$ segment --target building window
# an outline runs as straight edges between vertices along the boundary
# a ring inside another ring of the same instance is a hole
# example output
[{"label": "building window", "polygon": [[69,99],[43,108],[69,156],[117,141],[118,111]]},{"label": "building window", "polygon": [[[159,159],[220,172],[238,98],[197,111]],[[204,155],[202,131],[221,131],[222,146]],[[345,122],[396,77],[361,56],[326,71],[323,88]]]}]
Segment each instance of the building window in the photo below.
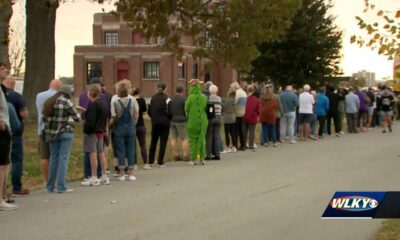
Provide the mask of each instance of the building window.
[{"label": "building window", "polygon": [[183,63],[178,63],[178,79],[185,79],[185,64]]},{"label": "building window", "polygon": [[165,37],[160,37],[160,36],[156,38],[156,45],[164,45],[165,43]]},{"label": "building window", "polygon": [[143,73],[144,79],[159,79],[160,77],[160,66],[159,62],[144,62],[143,69]]},{"label": "building window", "polygon": [[90,80],[93,78],[102,78],[102,63],[100,62],[87,62],[87,84],[89,84]]},{"label": "building window", "polygon": [[104,34],[105,42],[104,40],[106,46],[107,45],[118,45],[119,43],[119,36],[118,32],[105,32]]},{"label": "building window", "polygon": [[199,67],[198,63],[194,63],[196,64],[193,64],[192,69],[192,78],[194,79],[198,79]]}]

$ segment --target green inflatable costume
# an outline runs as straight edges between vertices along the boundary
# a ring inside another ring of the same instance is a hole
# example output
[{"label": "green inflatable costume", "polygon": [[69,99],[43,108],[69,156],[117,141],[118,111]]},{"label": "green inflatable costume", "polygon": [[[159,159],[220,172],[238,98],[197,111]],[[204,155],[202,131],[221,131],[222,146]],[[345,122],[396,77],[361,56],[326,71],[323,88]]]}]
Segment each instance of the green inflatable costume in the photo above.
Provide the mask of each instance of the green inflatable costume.
[{"label": "green inflatable costume", "polygon": [[188,117],[187,125],[187,129],[189,140],[190,152],[190,156],[192,161],[199,160],[204,164],[205,150],[205,140],[208,123],[207,115],[205,111],[207,104],[207,98],[201,91],[200,83],[195,80],[189,90],[189,95],[186,101],[185,106],[185,110]]}]

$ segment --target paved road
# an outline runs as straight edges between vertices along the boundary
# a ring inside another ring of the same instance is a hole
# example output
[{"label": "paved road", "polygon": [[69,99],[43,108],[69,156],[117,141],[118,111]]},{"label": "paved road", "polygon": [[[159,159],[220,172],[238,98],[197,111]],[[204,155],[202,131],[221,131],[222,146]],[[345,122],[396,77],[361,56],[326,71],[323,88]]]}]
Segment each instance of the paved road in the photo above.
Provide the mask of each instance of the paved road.
[{"label": "paved road", "polygon": [[49,194],[42,191],[36,191],[29,197],[18,199],[19,211],[0,212],[0,225],[1,239],[38,239],[42,240],[66,239],[70,240],[87,239],[133,239],[191,240],[218,239],[274,239],[319,240],[338,239],[365,240],[370,238],[380,225],[380,220],[321,220],[320,218],[328,202],[335,190],[400,190],[399,126],[395,126],[395,134],[382,134],[378,128],[367,134],[347,135],[339,139],[332,136],[317,142],[300,143],[295,145],[284,144],[276,148],[260,148],[256,153],[250,152],[223,155],[223,161],[209,163],[207,166],[189,166],[182,163],[170,163],[167,168],[148,171],[137,171],[137,182],[121,182],[113,181],[111,186],[91,187],[80,187],[77,182],[70,185],[77,191],[67,194]]}]

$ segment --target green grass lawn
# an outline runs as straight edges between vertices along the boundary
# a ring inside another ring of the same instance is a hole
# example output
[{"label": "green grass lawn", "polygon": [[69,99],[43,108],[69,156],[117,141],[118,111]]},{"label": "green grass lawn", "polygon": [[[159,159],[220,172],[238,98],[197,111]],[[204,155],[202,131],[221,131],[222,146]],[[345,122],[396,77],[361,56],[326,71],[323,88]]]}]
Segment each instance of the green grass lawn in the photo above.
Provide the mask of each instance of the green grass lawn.
[{"label": "green grass lawn", "polygon": [[[24,136],[24,162],[23,185],[30,189],[36,189],[42,186],[42,182],[40,167],[40,157],[38,153],[38,146],[37,148],[38,140],[36,123],[28,123],[26,126]],[[68,171],[68,181],[81,180],[83,177],[83,139],[82,124],[77,124],[75,128],[73,144],[70,157]],[[146,138],[147,148],[149,148],[150,142],[150,136],[151,130],[150,121],[144,120],[147,128],[147,134]],[[170,161],[173,159],[170,147],[167,147],[165,155],[165,161]],[[109,152],[109,169],[112,170],[114,166],[112,157],[113,157],[112,151],[110,147]],[[143,163],[139,150],[137,156],[137,161],[140,167]],[[137,144],[137,149],[140,149],[138,142]],[[179,141],[178,149],[181,149]],[[157,156],[158,150],[156,153],[156,158]]]}]

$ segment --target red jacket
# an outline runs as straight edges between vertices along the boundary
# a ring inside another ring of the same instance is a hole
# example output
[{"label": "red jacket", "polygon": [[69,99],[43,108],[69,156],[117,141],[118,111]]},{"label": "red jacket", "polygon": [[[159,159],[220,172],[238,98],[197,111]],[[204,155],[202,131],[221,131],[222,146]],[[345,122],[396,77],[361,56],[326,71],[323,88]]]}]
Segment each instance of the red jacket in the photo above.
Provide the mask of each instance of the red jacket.
[{"label": "red jacket", "polygon": [[244,122],[250,124],[256,124],[258,121],[260,113],[260,100],[256,97],[252,95],[247,98],[246,108],[245,109]]}]

